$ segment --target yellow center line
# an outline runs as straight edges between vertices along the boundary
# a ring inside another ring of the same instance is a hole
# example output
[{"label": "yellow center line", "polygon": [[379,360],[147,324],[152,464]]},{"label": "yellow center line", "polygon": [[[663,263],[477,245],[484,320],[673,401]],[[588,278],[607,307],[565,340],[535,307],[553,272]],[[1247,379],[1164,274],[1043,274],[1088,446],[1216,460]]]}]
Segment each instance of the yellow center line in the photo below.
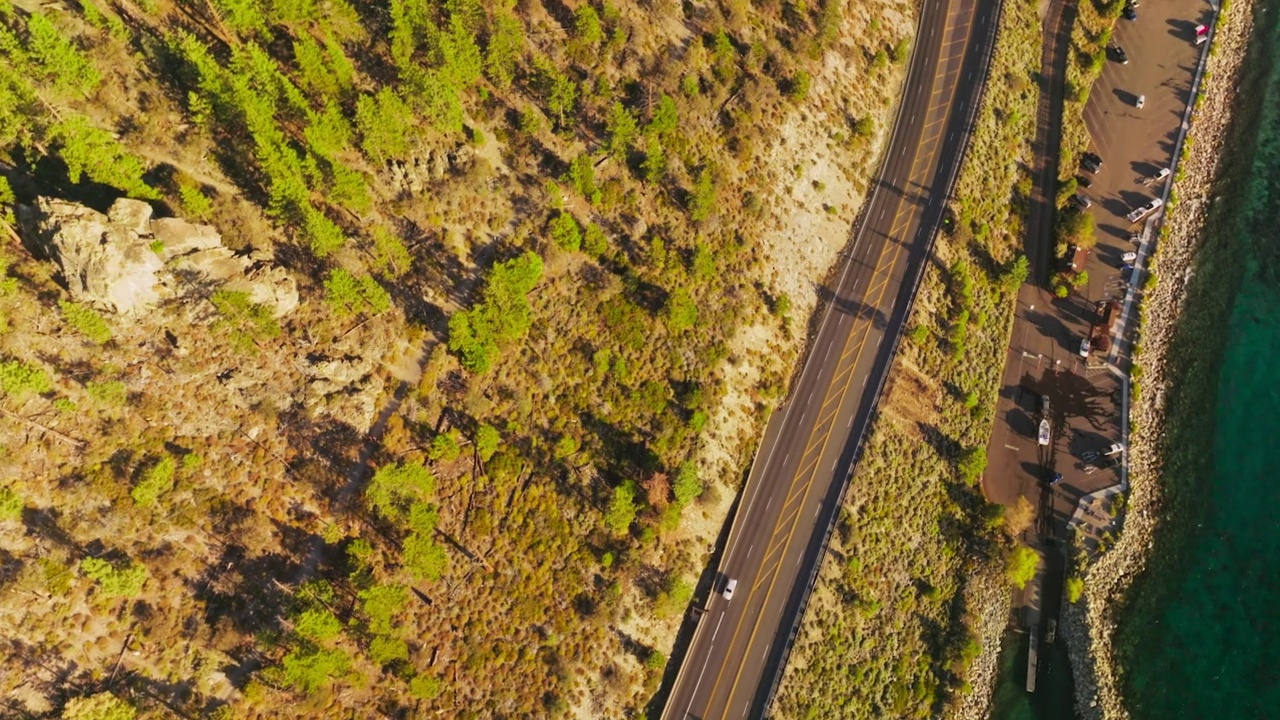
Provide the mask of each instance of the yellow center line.
[{"label": "yellow center line", "polygon": [[945,119],[945,114],[939,118],[928,123],[922,127],[922,131],[926,131],[930,129],[934,126],[944,121]]},{"label": "yellow center line", "polygon": [[[851,366],[856,368],[860,360],[872,327],[872,322],[868,321],[862,325],[860,334],[856,329],[851,329],[849,340],[855,335],[862,334],[858,344],[857,354]],[[772,592],[780,573],[781,561],[770,572],[761,574],[754,585],[752,595],[755,595],[754,590],[760,587],[766,574],[770,577],[768,589],[765,594],[766,601]],[[894,244],[895,248],[889,269],[888,275],[892,275],[892,268],[896,263],[904,244],[886,243],[880,254],[875,267],[875,272],[880,272],[887,245]],[[738,688],[738,683],[746,663],[740,661],[725,705],[726,709],[732,706],[733,698]],[[748,637],[746,648],[751,648],[761,623],[764,613],[756,613],[752,629]],[[730,649],[734,646],[741,631],[743,619],[747,616],[744,612],[736,624],[729,643]],[[722,681],[726,663],[721,666],[709,697],[715,699],[719,686]],[[914,177],[917,163],[923,143],[918,143],[913,151],[912,170],[907,181]],[[790,529],[787,534],[787,538],[782,555],[784,558],[795,536],[795,531],[798,526],[798,521]],[[839,390],[840,406],[853,383],[853,375],[851,372],[849,379]],[[898,208],[891,226],[895,228],[907,204],[900,198],[898,204]],[[805,500],[807,500],[813,486],[813,475],[803,482]],[[878,296],[871,306],[878,308],[888,285],[887,280],[882,285]],[[818,460],[824,454],[828,443],[833,433],[827,431],[822,444],[822,450],[818,455]],[[770,543],[780,529],[781,523],[774,528]],[[794,488],[799,476],[793,477],[791,488]],[[798,518],[799,509],[805,505],[803,500],[795,513]],[[933,152],[929,153],[931,163],[936,151],[936,146]],[[862,296],[869,297],[871,292],[867,290]],[[938,78],[935,74],[934,81],[936,87]],[[951,99],[943,107],[950,105]],[[943,117],[947,114],[944,108]],[[815,424],[813,431],[818,430]],[[846,349],[850,343],[846,341]],[[842,362],[846,354],[842,354]],[[816,466],[814,472],[816,474]]]},{"label": "yellow center line", "polygon": [[[745,663],[739,663],[733,682],[730,687],[730,693],[726,703],[726,708],[731,707]],[[804,505],[808,498],[814,484],[813,480],[816,475],[816,469],[805,482],[804,499],[797,508],[793,516],[798,517],[799,511]],[[781,561],[769,573],[770,580],[768,589],[765,594],[766,599],[772,594],[773,588],[780,574]],[[755,622],[747,641],[747,648],[751,647],[761,624],[763,613],[757,613]],[[795,537],[799,523],[795,522],[787,533],[787,538],[782,554],[784,558]],[[865,346],[865,342],[870,333],[872,323],[868,323],[862,325],[863,340],[860,344]],[[849,382],[840,389],[841,405],[852,384],[852,376]],[[827,433],[819,458],[824,454],[828,443],[834,433]],[[735,628],[733,637],[730,643],[730,648],[736,639],[741,627],[741,621]],[[711,695],[713,699],[721,679],[719,674]],[[897,246],[894,253],[892,263],[896,263],[901,246]],[[878,306],[883,297],[883,289],[872,305]],[[753,586],[753,591],[761,585],[764,579],[762,575]],[[861,350],[854,362],[855,366],[861,357]]]},{"label": "yellow center line", "polygon": [[[850,348],[841,358],[841,362],[850,355],[858,353],[859,355],[866,341],[866,336],[864,335],[860,342],[855,346]],[[852,366],[856,367],[856,363],[851,363]]]},{"label": "yellow center line", "polygon": [[[722,663],[711,691],[710,698],[714,698],[723,679],[724,672],[728,663]],[[739,618],[730,637],[729,646],[732,647],[736,641],[741,631],[742,624],[746,619],[745,613],[739,617]],[[848,355],[844,350],[847,350],[853,342],[854,338],[858,333],[854,331],[857,327],[857,320],[846,339],[844,348],[842,348],[841,360]],[[783,528],[782,517],[776,523],[770,535],[769,543],[772,545],[774,540]],[[836,396],[842,396],[843,390],[836,392],[837,386],[833,385],[829,385],[824,398],[824,405],[826,404],[826,400],[834,394]],[[797,483],[803,475],[799,472],[792,477],[791,483],[787,490],[788,495],[793,498],[791,491],[797,488]],[[815,447],[809,443],[815,439],[819,426],[815,420],[815,424],[811,429],[809,438],[806,441],[806,446],[810,448]],[[899,199],[892,224],[896,225],[903,211],[904,203]],[[762,572],[756,583],[753,585],[753,589],[758,588],[762,581],[762,578],[770,573]],[[791,531],[787,535],[787,542],[782,547],[788,547],[794,532],[794,526]],[[799,485],[806,496],[812,483]],[[816,469],[817,462],[821,457],[822,453],[821,450],[811,464]],[[865,333],[862,340],[858,345],[860,358],[861,353],[861,349],[865,344]],[[828,432],[822,443],[823,450],[825,451],[826,441],[831,436]],[[877,268],[885,253],[883,248],[877,262]],[[753,628],[752,635],[754,638],[755,628],[758,628],[758,618],[757,623]],[[777,572],[775,572],[771,575],[776,582]],[[741,674],[741,667],[739,667],[738,673],[735,677],[735,684],[737,676]],[[846,384],[843,389],[847,389],[848,385]],[[855,367],[858,360],[854,360]],[[915,159],[913,155],[913,168]],[[808,454],[808,450],[806,450],[806,457]],[[748,595],[755,595],[753,592]]]}]

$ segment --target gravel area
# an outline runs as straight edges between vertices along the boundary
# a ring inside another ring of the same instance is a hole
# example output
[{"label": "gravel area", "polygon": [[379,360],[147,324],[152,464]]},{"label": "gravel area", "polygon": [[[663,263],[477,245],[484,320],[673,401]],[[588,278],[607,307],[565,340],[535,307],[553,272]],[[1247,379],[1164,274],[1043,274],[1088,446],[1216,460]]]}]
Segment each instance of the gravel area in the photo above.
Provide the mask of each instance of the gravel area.
[{"label": "gravel area", "polygon": [[1183,162],[1184,176],[1175,186],[1180,202],[1165,215],[1170,234],[1158,246],[1158,283],[1143,298],[1142,341],[1135,354],[1135,362],[1143,368],[1143,391],[1130,412],[1135,428],[1129,447],[1131,494],[1125,530],[1114,548],[1096,561],[1085,580],[1085,595],[1079,603],[1066,607],[1060,633],[1068,643],[1075,684],[1077,712],[1080,720],[1116,720],[1130,718],[1122,698],[1113,645],[1117,609],[1132,580],[1144,567],[1153,545],[1152,532],[1159,520],[1161,500],[1160,476],[1164,460],[1155,449],[1165,421],[1163,402],[1167,382],[1166,361],[1170,340],[1180,316],[1188,270],[1193,266],[1222,152],[1225,131],[1229,123],[1234,89],[1246,52],[1252,21],[1253,5],[1248,0],[1233,3],[1215,36],[1215,49],[1208,62],[1203,106],[1194,113],[1189,137],[1195,139],[1189,157]]}]

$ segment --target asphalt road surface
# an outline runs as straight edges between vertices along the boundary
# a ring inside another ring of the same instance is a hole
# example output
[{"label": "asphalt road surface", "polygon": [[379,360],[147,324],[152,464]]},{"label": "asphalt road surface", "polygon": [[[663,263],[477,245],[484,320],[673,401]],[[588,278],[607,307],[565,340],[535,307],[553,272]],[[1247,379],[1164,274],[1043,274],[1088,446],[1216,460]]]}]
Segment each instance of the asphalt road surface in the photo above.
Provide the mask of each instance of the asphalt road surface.
[{"label": "asphalt road surface", "polygon": [[[932,237],[940,223],[950,184],[961,158],[972,109],[979,100],[984,71],[994,38],[997,4],[994,0],[924,0],[918,35],[894,131],[880,174],[836,286],[821,289],[828,307],[812,341],[806,363],[788,401],[774,415],[767,428],[728,539],[716,582],[665,705],[663,719],[676,720],[762,717],[789,648],[791,632],[802,607],[808,579],[821,554],[824,537],[869,421]],[[739,581],[732,601],[720,595],[728,577]]]}]

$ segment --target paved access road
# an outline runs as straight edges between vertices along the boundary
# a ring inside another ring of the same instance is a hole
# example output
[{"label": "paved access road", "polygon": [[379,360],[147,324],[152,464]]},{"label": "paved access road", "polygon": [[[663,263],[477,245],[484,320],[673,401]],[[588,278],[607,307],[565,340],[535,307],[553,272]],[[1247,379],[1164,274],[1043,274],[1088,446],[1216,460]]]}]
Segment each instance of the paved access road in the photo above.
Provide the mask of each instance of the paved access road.
[{"label": "paved access road", "polygon": [[[1107,62],[1087,101],[1084,116],[1094,151],[1104,159],[1100,173],[1076,172],[1092,182],[1080,191],[1092,199],[1098,244],[1085,262],[1089,283],[1066,299],[1057,299],[1046,289],[1051,273],[1063,268],[1062,259],[1053,257],[1054,179],[1058,154],[1057,142],[1036,143],[1037,190],[1028,225],[1027,254],[1033,260],[1034,280],[1021,288],[983,484],[988,500],[1010,506],[1023,496],[1039,509],[1038,526],[1023,539],[1044,552],[1046,571],[1015,600],[1028,627],[1039,626],[1042,638],[1061,598],[1064,553],[1069,550],[1068,522],[1081,498],[1119,483],[1118,467],[1087,472],[1084,453],[1102,451],[1123,438],[1120,377],[1128,370],[1128,337],[1116,337],[1109,358],[1096,351],[1087,361],[1078,354],[1079,344],[1095,320],[1098,302],[1123,301],[1128,284],[1121,272],[1124,253],[1138,250],[1127,238],[1137,229],[1124,218],[1127,212],[1162,194],[1165,185],[1142,182],[1170,164],[1202,47],[1194,46],[1196,24],[1210,24],[1213,10],[1205,0],[1168,0],[1158,3],[1138,2],[1138,20],[1118,20],[1112,37],[1130,61],[1122,65],[1119,54],[1109,49]],[[1055,42],[1047,90],[1061,96],[1063,68],[1070,48],[1058,34],[1046,37]],[[1048,396],[1053,437],[1050,447],[1038,446],[1036,436],[1042,396]],[[1056,140],[1056,130],[1044,127],[1046,113],[1041,114],[1039,136]],[[1063,479],[1052,487],[1045,482],[1059,472]],[[1049,113],[1048,121],[1059,124],[1061,114]],[[1112,527],[1102,522],[1091,537]],[[1144,96],[1143,108],[1135,107],[1138,95]]]},{"label": "paved access road", "polygon": [[[808,579],[820,558],[825,535],[869,420],[943,208],[960,158],[972,110],[978,99],[994,36],[996,0],[925,0],[904,95],[881,172],[835,288],[822,288],[829,306],[810,345],[809,356],[790,397],[769,423],[730,532],[718,577],[669,696],[663,717],[670,720],[763,717],[773,685],[785,660],[791,631],[801,610]],[[732,601],[725,600],[719,592],[728,576],[739,581]]]},{"label": "paved access road", "polygon": [[[1122,253],[1137,250],[1127,237],[1140,228],[1124,219],[1127,212],[1162,194],[1163,184],[1144,185],[1142,181],[1170,163],[1202,47],[1194,46],[1194,26],[1211,21],[1212,7],[1204,0],[1169,0],[1159,3],[1139,2],[1137,21],[1118,20],[1112,37],[1130,59],[1122,65],[1113,50],[1090,94],[1083,115],[1096,151],[1104,160],[1100,173],[1076,172],[1092,182],[1080,191],[1092,198],[1098,243],[1085,263],[1090,282],[1067,299],[1058,300],[1041,285],[1029,284],[1022,288],[989,457],[984,487],[990,500],[1011,505],[1020,494],[1052,511],[1052,523],[1042,529],[1060,536],[1079,496],[1118,482],[1116,470],[1084,474],[1079,456],[1085,451],[1102,449],[1121,439],[1119,403],[1115,401],[1119,373],[1127,369],[1127,339],[1118,337],[1113,345],[1119,352],[1109,359],[1096,352],[1087,362],[1075,352],[1096,317],[1096,303],[1123,299],[1129,284],[1121,277]],[[1046,257],[1046,265],[1037,279],[1046,284],[1050,273],[1062,267],[1053,255],[1052,222],[1028,223],[1037,233],[1028,239],[1028,254]],[[1047,456],[1035,445],[1038,395],[1049,394],[1055,441]],[[1050,492],[1042,483],[1052,472],[1063,472],[1064,480]],[[1137,95],[1145,96],[1144,107],[1136,108]]]}]

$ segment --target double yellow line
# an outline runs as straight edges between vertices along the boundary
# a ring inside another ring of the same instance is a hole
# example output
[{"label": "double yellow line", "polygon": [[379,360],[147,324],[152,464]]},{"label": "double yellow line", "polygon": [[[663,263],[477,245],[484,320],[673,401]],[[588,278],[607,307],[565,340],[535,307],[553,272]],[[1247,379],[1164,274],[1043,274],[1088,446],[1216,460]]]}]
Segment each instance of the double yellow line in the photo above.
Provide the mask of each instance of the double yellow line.
[{"label": "double yellow line", "polygon": [[[760,564],[762,573],[751,589],[751,597],[768,576],[769,582],[764,597],[770,597],[780,575],[781,563],[795,537],[799,522],[799,512],[807,503],[823,456],[833,435],[835,421],[853,383],[854,370],[858,367],[874,324],[874,314],[880,306],[905,242],[894,240],[910,221],[902,216],[912,207],[900,196],[888,236],[876,261],[871,282],[862,295],[865,299],[875,295],[874,302],[862,305],[873,313],[872,317],[858,317],[846,340],[816,420],[806,441],[806,448],[787,492],[788,496],[782,507]],[[931,105],[928,112],[941,108],[940,117],[926,124],[914,151],[907,184],[917,177],[921,151],[925,145],[932,145],[923,164],[927,171],[937,156],[941,131],[925,139],[925,130],[936,126],[947,117],[952,100],[937,106]],[[725,705],[726,710],[731,707],[746,662],[739,662]],[[757,613],[747,640],[747,648],[752,647],[764,613]],[[742,630],[746,615],[745,611],[736,623],[729,641],[730,649],[734,646]],[[723,680],[727,663],[722,663],[709,697],[713,701]],[[883,263],[891,245],[894,249],[889,264]],[[798,497],[801,501],[790,514],[786,511]],[[947,30],[953,32],[969,28],[968,24]],[[773,567],[768,566],[776,552],[777,560]],[[778,536],[789,523],[784,539]],[[935,90],[930,97],[932,101],[939,94]],[[852,363],[843,364],[852,355]],[[942,78],[935,75],[933,83]]]}]

